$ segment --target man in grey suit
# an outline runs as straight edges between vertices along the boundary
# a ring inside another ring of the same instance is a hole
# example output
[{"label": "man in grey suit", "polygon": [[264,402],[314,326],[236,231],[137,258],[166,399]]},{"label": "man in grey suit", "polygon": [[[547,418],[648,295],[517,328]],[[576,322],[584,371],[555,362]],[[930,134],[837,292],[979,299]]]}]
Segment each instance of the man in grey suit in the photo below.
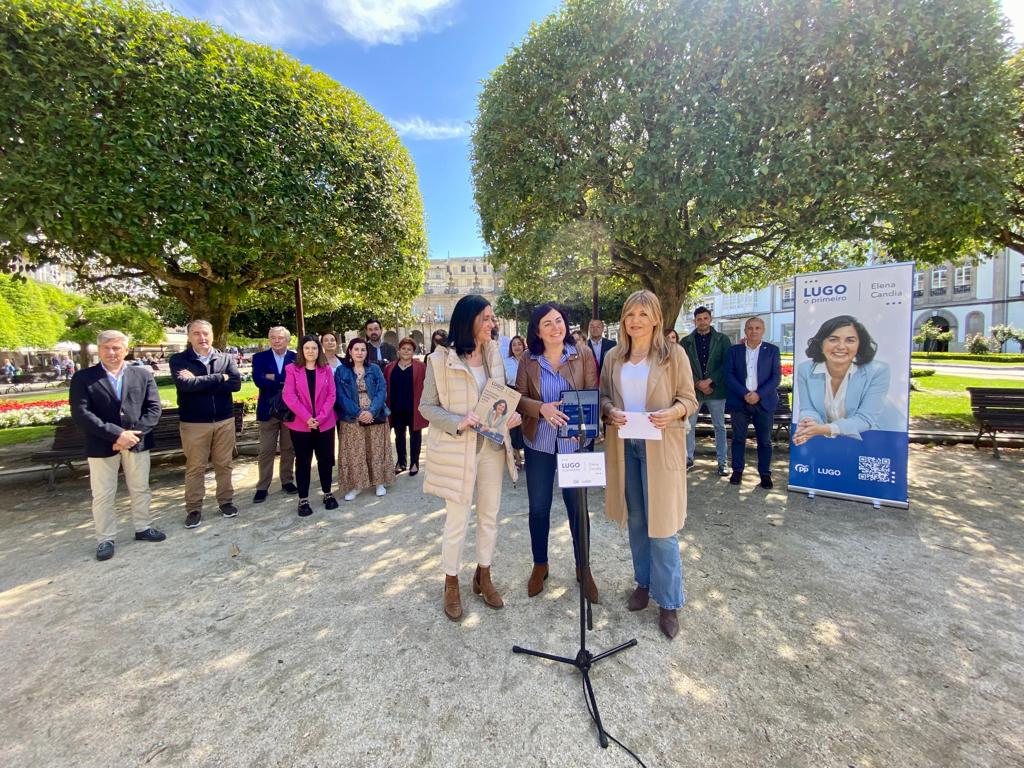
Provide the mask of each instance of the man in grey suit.
[{"label": "man in grey suit", "polygon": [[119,468],[123,470],[130,498],[136,541],[162,542],[166,535],[152,527],[150,511],[151,494],[149,485],[150,450],[153,446],[152,431],[160,419],[161,405],[152,371],[146,366],[125,365],[129,339],[117,329],[100,332],[97,341],[101,363],[74,373],[71,381],[69,398],[73,420],[85,434],[92,495],[92,510],[98,543],[96,560],[108,560],[113,556],[117,522],[114,506],[117,489]]}]

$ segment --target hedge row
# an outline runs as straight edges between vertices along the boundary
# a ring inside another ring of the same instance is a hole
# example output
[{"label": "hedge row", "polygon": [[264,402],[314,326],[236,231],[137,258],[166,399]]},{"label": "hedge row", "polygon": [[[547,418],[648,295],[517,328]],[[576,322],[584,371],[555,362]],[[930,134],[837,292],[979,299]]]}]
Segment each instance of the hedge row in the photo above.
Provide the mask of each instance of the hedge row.
[{"label": "hedge row", "polygon": [[1024,354],[997,353],[989,354],[972,354],[964,352],[912,352],[912,360],[921,360],[937,361],[948,360],[964,360],[1024,364]]}]

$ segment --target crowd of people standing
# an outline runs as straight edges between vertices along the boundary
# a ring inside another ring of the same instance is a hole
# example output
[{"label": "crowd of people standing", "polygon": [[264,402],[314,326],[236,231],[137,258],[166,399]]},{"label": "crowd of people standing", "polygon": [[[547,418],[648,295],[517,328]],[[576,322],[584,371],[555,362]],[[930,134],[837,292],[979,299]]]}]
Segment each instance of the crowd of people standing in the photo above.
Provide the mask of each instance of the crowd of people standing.
[{"label": "crowd of people standing", "polygon": [[[592,320],[586,338],[572,333],[564,308],[544,303],[531,313],[525,338],[516,335],[502,351],[493,308],[483,296],[468,295],[456,302],[448,332],[435,332],[424,360],[416,359],[417,342],[406,337],[395,347],[382,341],[380,322],[371,319],[341,352],[342,336],[331,330],[302,337],[292,351],[290,331],[280,326],[268,330],[268,349],[253,355],[259,437],[258,475],[253,504],[267,500],[276,470],[282,493],[295,495],[298,516],[311,516],[312,462],[316,459],[323,509],[337,509],[334,487],[350,502],[365,488],[383,497],[398,474],[423,475],[423,490],[446,502],[441,548],[443,614],[457,622],[464,614],[459,580],[468,525],[475,509],[475,568],[470,587],[490,608],[505,605],[492,574],[503,480],[525,468],[532,564],[525,586],[529,598],[541,593],[549,573],[548,545],[558,455],[593,450],[593,437],[562,432],[570,420],[562,405],[565,390],[590,390],[598,392],[607,470],[606,515],[628,529],[635,587],[625,606],[635,612],[656,601],[661,631],[671,640],[678,632],[678,610],[686,603],[678,537],[687,513],[686,471],[694,465],[694,425],[702,404],[711,413],[719,475],[728,474],[724,412],[731,414],[733,434],[730,483],[741,483],[747,427],[755,426],[761,487],[772,488],[770,427],[779,383],[779,348],[762,341],[764,325],[757,317],[746,321],[744,341],[735,345],[711,327],[709,310],[695,311],[695,331],[678,342],[666,331],[659,301],[650,291],[637,291],[622,306],[619,343],[605,338],[603,322]],[[137,540],[158,542],[167,537],[151,525],[148,454],[162,409],[151,371],[124,364],[130,340],[115,329],[98,335],[100,363],[75,374],[71,388],[72,417],[86,434],[98,560],[112,558],[117,529],[113,506],[119,468],[125,472]],[[181,441],[185,456],[185,528],[202,525],[206,467],[213,464],[217,507],[225,518],[237,516],[231,468],[235,447],[232,395],[242,384],[234,358],[213,348],[213,327],[203,319],[188,324],[188,348],[169,359],[177,394]],[[576,578],[593,604],[601,599],[582,547],[590,524],[573,489],[560,492],[573,544]],[[487,439],[476,406],[489,383],[515,388],[519,397],[515,412],[501,399],[509,440]],[[632,423],[639,418],[659,439],[639,439]],[[420,469],[422,433],[427,427],[428,462]]]}]

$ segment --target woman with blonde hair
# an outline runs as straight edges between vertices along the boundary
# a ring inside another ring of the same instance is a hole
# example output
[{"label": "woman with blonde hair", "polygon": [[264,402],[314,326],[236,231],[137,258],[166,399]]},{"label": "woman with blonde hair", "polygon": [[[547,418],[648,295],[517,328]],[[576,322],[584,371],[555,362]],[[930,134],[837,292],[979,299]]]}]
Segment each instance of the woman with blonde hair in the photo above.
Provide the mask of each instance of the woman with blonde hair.
[{"label": "woman with blonde hair", "polygon": [[[453,310],[446,346],[439,346],[428,356],[426,376],[419,411],[431,426],[428,432],[428,461],[423,491],[446,500],[446,511],[442,543],[442,565],[445,575],[443,611],[450,620],[458,622],[463,616],[458,577],[470,513],[475,495],[477,520],[476,541],[477,566],[472,582],[473,592],[482,596],[486,606],[497,609],[504,605],[500,594],[491,580],[491,565],[497,537],[497,519],[505,467],[514,481],[517,475],[508,439],[499,445],[477,433],[473,428],[485,426],[474,410],[488,382],[505,385],[505,370],[498,344],[491,337],[497,321],[490,303],[480,295],[472,294],[460,298]],[[517,426],[522,418],[514,412],[505,423],[510,428]]]},{"label": "woman with blonde hair", "polygon": [[[685,602],[682,567],[677,536],[686,518],[686,457],[685,444],[686,418],[698,409],[689,361],[680,345],[668,343],[663,331],[663,316],[659,301],[651,291],[641,290],[630,295],[622,307],[620,343],[610,351],[602,368],[600,384],[602,415],[607,425],[607,469],[606,516],[628,527],[636,587],[626,605],[631,612],[644,609],[652,596],[660,608],[659,627],[670,640],[678,633],[678,610]],[[645,418],[662,433],[662,440],[622,439],[618,430],[634,418]]]}]

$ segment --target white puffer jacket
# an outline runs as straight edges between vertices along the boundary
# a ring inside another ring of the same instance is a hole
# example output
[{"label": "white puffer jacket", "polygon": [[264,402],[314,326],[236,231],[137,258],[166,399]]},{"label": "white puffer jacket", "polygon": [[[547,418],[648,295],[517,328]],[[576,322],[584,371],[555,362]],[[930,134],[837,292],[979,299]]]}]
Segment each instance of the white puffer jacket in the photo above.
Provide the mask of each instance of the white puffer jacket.
[{"label": "white puffer jacket", "polygon": [[[461,435],[457,433],[458,423],[477,405],[479,394],[475,377],[463,359],[446,347],[439,347],[427,357],[427,370],[419,410],[421,414],[430,424],[427,440],[427,460],[424,472],[424,491],[456,503],[471,504],[476,477],[477,455],[481,450],[505,450],[506,465],[514,483],[518,476],[508,439],[501,448],[469,429]],[[491,341],[486,348],[483,362],[489,379],[505,386],[505,370],[497,342]]]}]

